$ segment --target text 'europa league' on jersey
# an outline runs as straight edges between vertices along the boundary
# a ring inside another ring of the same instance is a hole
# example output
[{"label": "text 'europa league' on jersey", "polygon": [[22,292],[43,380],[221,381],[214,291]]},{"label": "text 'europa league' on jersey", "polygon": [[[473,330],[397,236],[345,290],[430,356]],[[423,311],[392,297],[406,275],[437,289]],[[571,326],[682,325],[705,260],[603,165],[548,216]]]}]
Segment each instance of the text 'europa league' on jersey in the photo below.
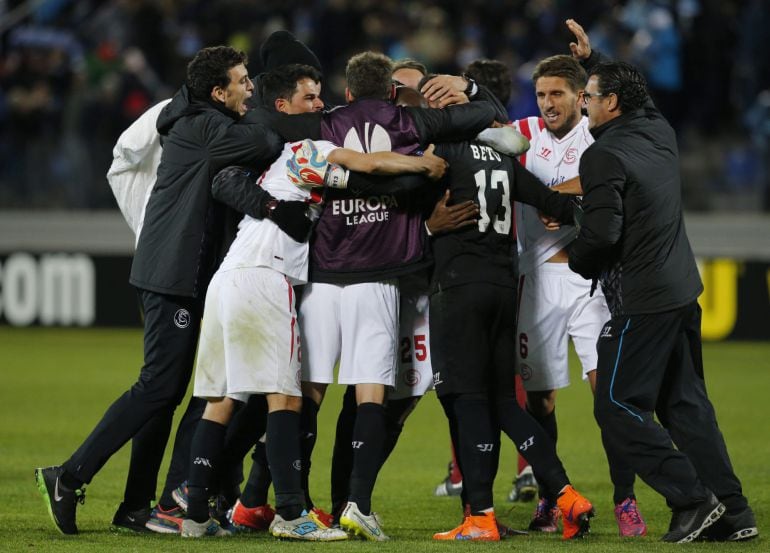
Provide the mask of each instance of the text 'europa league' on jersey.
[{"label": "text 'europa league' on jersey", "polygon": [[351,226],[360,224],[387,221],[389,220],[389,211],[399,207],[395,196],[391,195],[381,195],[363,198],[335,199],[331,201],[331,209],[334,216],[344,216],[346,225]]}]

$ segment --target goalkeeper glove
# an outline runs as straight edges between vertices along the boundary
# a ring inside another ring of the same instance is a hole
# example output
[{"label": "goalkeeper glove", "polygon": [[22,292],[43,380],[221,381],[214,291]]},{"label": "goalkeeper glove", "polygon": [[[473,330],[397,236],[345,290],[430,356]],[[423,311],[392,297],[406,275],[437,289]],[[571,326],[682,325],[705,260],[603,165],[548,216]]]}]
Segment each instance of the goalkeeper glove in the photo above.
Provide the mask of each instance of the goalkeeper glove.
[{"label": "goalkeeper glove", "polygon": [[341,189],[347,188],[348,171],[336,164],[328,162],[324,156],[320,153],[312,140],[306,139],[291,148],[295,152],[292,158],[287,161],[287,175],[290,181],[297,186],[326,187]]}]

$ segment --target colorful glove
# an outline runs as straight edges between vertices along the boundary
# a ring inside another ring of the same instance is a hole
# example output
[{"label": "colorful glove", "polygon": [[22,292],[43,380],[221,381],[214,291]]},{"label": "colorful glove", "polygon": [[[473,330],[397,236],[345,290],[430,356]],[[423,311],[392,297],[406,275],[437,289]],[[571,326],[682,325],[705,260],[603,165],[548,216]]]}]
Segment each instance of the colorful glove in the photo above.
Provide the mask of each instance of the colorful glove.
[{"label": "colorful glove", "polygon": [[328,162],[318,150],[313,141],[306,139],[292,147],[295,155],[287,163],[287,175],[290,181],[300,187],[320,187],[324,186],[332,188],[342,189],[347,187],[348,171],[338,165]]}]

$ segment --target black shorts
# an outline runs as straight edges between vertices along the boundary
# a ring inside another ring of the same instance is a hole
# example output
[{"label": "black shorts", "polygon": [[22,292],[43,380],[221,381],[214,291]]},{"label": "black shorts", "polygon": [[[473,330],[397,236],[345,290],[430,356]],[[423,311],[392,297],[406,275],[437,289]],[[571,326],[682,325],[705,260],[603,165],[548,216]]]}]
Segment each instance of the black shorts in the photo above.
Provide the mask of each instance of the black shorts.
[{"label": "black shorts", "polygon": [[514,394],[515,314],[515,288],[485,283],[470,283],[439,291],[432,295],[430,301],[430,329],[431,361],[436,389],[438,396],[462,393],[487,393]]}]

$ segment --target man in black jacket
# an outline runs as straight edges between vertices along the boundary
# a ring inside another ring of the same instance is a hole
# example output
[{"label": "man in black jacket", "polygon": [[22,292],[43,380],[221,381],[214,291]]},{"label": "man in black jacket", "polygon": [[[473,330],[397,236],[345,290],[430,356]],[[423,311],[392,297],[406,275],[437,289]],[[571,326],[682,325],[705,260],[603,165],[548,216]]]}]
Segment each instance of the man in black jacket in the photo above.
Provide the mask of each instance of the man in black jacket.
[{"label": "man in black jacket", "polygon": [[600,54],[592,53],[583,29],[572,20],[567,23],[579,41],[571,44],[574,56],[584,60],[590,76],[583,95],[591,131],[596,140],[584,153],[580,162],[584,213],[581,229],[570,251],[570,268],[588,279],[601,282],[612,316],[599,336],[595,414],[607,447],[615,450],[649,485],[664,496],[674,512],[664,541],[686,543],[702,535],[717,540],[742,540],[758,535],[754,517],[735,475],[705,387],[701,348],[701,311],[696,300],[703,288],[683,224],[678,154],[674,131],[649,99],[644,78],[633,66],[618,62],[601,63]]},{"label": "man in black jacket", "polygon": [[[137,382],[113,404],[78,450],[62,465],[36,470],[36,479],[56,526],[64,534],[76,534],[76,504],[84,501],[84,487],[112,455],[130,439],[140,433],[146,437],[145,452],[156,445],[156,454],[148,462],[156,476],[170,429],[173,412],[183,397],[191,374],[206,287],[220,259],[225,206],[214,201],[211,194],[211,179],[220,168],[236,163],[263,169],[278,155],[284,142],[260,122],[244,124],[240,121],[246,110],[245,102],[252,94],[253,86],[246,73],[246,55],[228,47],[213,47],[200,50],[188,66],[187,81],[157,119],[163,150],[156,183],[149,201],[132,268],[130,282],[137,287],[145,319],[145,362]],[[297,205],[298,212],[287,213],[288,203],[270,211],[272,217],[283,221],[289,234],[303,240],[309,228],[304,219],[304,207]],[[250,206],[260,217],[265,212],[263,204],[271,197],[264,196]],[[145,505],[122,505],[128,511],[148,509]],[[154,428],[150,434],[144,428],[150,420]]]}]

